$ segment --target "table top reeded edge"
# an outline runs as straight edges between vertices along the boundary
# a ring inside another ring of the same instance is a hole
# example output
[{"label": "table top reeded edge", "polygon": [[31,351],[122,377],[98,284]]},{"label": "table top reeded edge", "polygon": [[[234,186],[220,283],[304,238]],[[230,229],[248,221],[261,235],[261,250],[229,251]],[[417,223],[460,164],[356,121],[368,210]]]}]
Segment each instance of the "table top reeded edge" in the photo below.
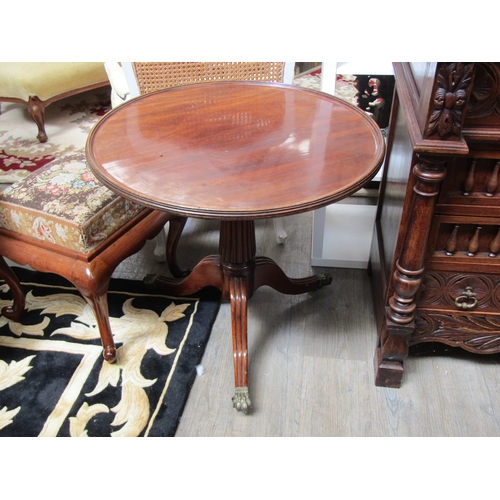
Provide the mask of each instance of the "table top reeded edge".
[{"label": "table top reeded edge", "polygon": [[[386,143],[376,122],[361,110],[329,94],[279,83],[245,82],[211,82],[171,88],[135,98],[112,110],[95,125],[88,137],[86,151],[90,167],[102,183],[122,196],[144,205],[184,216],[233,220],[254,219],[283,216],[313,210],[340,200],[356,192],[374,177],[383,161]],[[209,125],[217,130],[217,136],[210,137]]]}]

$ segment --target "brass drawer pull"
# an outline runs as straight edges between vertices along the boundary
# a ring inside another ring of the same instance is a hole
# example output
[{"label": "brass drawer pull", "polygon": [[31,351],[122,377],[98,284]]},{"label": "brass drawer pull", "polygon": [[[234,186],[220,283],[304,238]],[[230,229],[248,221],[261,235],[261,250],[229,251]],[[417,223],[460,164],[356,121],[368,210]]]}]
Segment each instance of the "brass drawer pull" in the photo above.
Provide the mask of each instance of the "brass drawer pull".
[{"label": "brass drawer pull", "polygon": [[455,304],[458,308],[463,309],[472,309],[477,305],[477,301],[476,294],[473,292],[471,287],[466,287],[463,294],[455,299]]}]

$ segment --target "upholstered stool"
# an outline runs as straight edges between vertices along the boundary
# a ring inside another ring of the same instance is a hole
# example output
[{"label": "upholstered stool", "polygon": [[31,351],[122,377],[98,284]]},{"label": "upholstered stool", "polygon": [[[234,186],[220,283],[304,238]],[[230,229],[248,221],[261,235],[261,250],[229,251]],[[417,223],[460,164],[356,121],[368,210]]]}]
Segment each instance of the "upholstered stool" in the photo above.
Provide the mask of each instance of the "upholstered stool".
[{"label": "upholstered stool", "polygon": [[38,271],[56,273],[74,284],[95,312],[103,346],[105,359],[111,362],[115,361],[116,353],[108,316],[107,293],[112,273],[119,263],[139,250],[147,240],[156,236],[170,220],[170,227],[167,245],[167,258],[172,274],[179,277],[182,273],[175,262],[175,249],[186,219],[137,205],[113,193],[96,180],[86,163],[85,154],[81,152],[72,157],[50,163],[0,193],[0,274],[9,285],[14,297],[13,307],[3,307],[2,314],[12,320],[19,321],[24,309],[24,295],[20,284],[3,257],[21,265],[28,265]]},{"label": "upholstered stool", "polygon": [[16,62],[7,63],[0,62],[0,101],[13,102],[21,102],[27,104],[29,112],[38,127],[38,140],[43,143],[48,139],[45,130],[45,107],[57,100],[88,90],[110,84],[102,62]]}]

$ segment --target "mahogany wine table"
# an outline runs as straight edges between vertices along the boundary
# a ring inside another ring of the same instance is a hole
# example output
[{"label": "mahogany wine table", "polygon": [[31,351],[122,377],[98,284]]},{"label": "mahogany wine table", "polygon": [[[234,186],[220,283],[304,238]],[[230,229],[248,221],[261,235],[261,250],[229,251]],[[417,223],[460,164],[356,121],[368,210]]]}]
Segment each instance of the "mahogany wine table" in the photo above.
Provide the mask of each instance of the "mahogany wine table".
[{"label": "mahogany wine table", "polygon": [[287,216],[313,210],[341,200],[360,189],[373,178],[382,163],[385,149],[383,137],[376,123],[361,110],[327,94],[282,84],[249,82],[212,82],[171,88],[136,98],[109,112],[92,130],[87,141],[87,158],[98,179],[121,196],[150,207],[182,216],[220,220],[220,255],[206,256],[186,277],[176,278],[158,277],[154,283],[177,295],[190,295],[209,285],[218,287],[231,306],[236,394],[233,399],[234,408],[246,412],[251,404],[248,392],[247,325],[247,302],[259,287],[267,285],[282,293],[297,294],[312,291],[332,282],[329,275],[318,275],[297,279],[288,277],[273,260],[256,254],[254,223],[257,219]]}]

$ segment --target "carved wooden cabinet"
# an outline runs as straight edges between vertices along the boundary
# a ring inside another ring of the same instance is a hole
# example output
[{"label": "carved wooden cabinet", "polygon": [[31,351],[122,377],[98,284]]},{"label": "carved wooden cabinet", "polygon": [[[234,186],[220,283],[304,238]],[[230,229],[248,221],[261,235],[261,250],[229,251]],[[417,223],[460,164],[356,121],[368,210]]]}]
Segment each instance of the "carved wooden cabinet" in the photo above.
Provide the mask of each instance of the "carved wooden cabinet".
[{"label": "carved wooden cabinet", "polygon": [[399,387],[402,381],[405,360],[410,346],[423,342],[439,342],[483,354],[500,352],[500,63],[395,63],[396,90],[389,132],[386,165],[382,182],[370,257],[370,265],[379,333],[375,357],[375,383],[380,386]]}]

